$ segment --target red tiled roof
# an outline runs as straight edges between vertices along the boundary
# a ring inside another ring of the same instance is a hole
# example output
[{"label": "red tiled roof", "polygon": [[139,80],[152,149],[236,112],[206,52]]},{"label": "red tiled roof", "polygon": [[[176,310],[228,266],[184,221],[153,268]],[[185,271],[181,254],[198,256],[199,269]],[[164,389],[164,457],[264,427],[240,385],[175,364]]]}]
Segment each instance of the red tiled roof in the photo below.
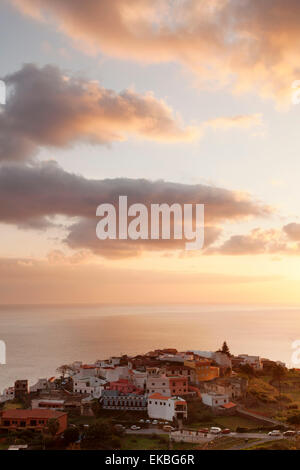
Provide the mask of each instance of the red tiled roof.
[{"label": "red tiled roof", "polygon": [[171,398],[171,397],[161,395],[160,393],[155,393],[150,396],[149,397],[150,399],[154,399],[167,400]]},{"label": "red tiled roof", "polygon": [[224,404],[223,403],[222,407],[228,409],[238,406],[234,403],[232,402],[228,402],[230,403]]},{"label": "red tiled roof", "polygon": [[7,410],[3,411],[2,416],[3,419],[26,419],[30,418],[35,419],[45,419],[58,418],[66,414],[67,413],[59,412],[54,410],[42,409],[25,410],[21,409],[14,409],[12,410]]},{"label": "red tiled roof", "polygon": [[64,404],[64,402],[57,402],[53,401],[49,401],[47,402],[39,402],[39,406],[55,406],[62,407]]}]

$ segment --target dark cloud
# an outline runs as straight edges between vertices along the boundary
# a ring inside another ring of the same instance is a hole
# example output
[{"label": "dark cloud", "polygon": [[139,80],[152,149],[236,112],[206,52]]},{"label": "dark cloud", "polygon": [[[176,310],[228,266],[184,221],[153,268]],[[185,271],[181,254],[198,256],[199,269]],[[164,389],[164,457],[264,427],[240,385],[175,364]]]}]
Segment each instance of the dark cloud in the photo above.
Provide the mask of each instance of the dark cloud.
[{"label": "dark cloud", "polygon": [[[97,180],[88,179],[65,171],[57,164],[53,162],[47,162],[34,165],[5,165],[0,168],[0,200],[5,201],[0,207],[0,222],[25,227],[41,228],[51,225],[55,216],[61,215],[73,220],[67,240],[70,245],[79,248],[89,248],[98,253],[101,243],[96,238],[95,227],[99,220],[96,216],[96,210],[99,204],[110,203],[118,207],[118,200],[120,195],[128,197],[128,204],[141,203],[146,205],[166,203],[170,205],[174,203],[185,204],[205,204],[206,243],[210,244],[217,239],[220,233],[220,223],[227,221],[236,221],[253,216],[267,216],[272,212],[270,208],[254,200],[248,195],[216,187],[204,185],[191,185],[158,181],[151,181],[144,179],[130,179],[124,178]],[[126,250],[135,252],[142,249],[156,249],[168,249],[172,247],[165,239],[154,243],[107,243],[107,253],[111,254],[111,248],[114,247],[115,253]],[[178,244],[174,240],[172,248],[177,248]]]},{"label": "dark cloud", "polygon": [[4,78],[8,88],[13,88],[3,112],[0,115],[0,161],[21,161],[32,159],[41,147],[55,147],[62,148],[70,146],[77,142],[88,142],[92,144],[108,144],[112,142],[125,140],[130,136],[165,142],[188,141],[192,140],[200,135],[200,130],[193,127],[185,127],[181,124],[180,119],[174,117],[172,111],[163,100],[158,100],[150,93],[142,95],[132,90],[126,90],[118,94],[112,90],[101,87],[99,83],[65,76],[59,68],[48,65],[43,68],[39,68],[32,64],[28,64],[15,73]]}]

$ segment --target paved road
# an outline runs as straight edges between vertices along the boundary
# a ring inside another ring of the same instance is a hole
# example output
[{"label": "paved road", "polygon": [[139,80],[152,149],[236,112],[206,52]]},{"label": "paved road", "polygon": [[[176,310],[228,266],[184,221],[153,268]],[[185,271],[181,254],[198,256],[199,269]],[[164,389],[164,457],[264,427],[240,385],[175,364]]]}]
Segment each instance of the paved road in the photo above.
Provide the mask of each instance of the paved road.
[{"label": "paved road", "polygon": [[168,435],[169,433],[159,428],[143,428],[145,429],[137,430],[126,429],[126,434],[135,434],[139,435],[143,434],[145,435],[158,434],[164,434]]}]

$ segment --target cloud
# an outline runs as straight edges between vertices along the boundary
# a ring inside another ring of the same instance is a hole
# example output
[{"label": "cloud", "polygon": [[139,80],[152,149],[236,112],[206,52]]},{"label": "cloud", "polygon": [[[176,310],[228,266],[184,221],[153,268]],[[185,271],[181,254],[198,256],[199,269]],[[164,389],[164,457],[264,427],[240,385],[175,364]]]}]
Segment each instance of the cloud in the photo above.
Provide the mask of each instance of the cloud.
[{"label": "cloud", "polygon": [[40,21],[49,22],[56,25],[57,29],[71,37],[77,46],[94,53],[100,51],[105,54],[123,59],[131,59],[146,63],[177,62],[187,67],[196,74],[199,82],[213,81],[222,85],[232,84],[235,90],[240,92],[251,91],[280,101],[290,95],[291,83],[299,77],[300,52],[298,46],[300,37],[299,26],[300,5],[298,0],[242,0],[181,0],[174,2],[167,0],[87,0],[83,2],[79,0],[13,0],[14,4],[24,13]]},{"label": "cloud", "polygon": [[225,129],[238,128],[247,129],[258,126],[262,126],[262,115],[258,113],[257,114],[247,115],[240,115],[228,117],[219,117],[205,122],[205,126],[210,127],[216,129]]},{"label": "cloud", "polygon": [[156,99],[152,93],[140,94],[132,90],[126,90],[120,93],[101,87],[99,83],[65,76],[59,68],[47,65],[43,68],[39,68],[32,64],[28,64],[15,73],[5,77],[6,84],[13,89],[3,113],[0,114],[0,161],[22,161],[32,158],[40,147],[67,147],[77,142],[84,141],[93,144],[110,144],[111,142],[127,140],[129,136],[163,142],[191,141],[201,135],[200,128],[192,127],[184,127],[178,117],[174,118],[172,109],[162,100]]},{"label": "cloud", "polygon": [[141,179],[120,178],[99,180],[87,178],[67,172],[54,162],[46,162],[33,165],[3,165],[0,169],[0,200],[7,202],[0,206],[0,222],[15,225],[22,228],[27,227],[45,229],[55,223],[55,216],[64,216],[73,223],[67,228],[68,234],[66,241],[69,245],[78,249],[90,249],[95,252],[109,256],[115,256],[127,252],[128,256],[144,250],[179,249],[177,241],[170,242],[163,240],[151,243],[139,242],[133,243],[127,242],[100,242],[96,237],[96,225],[99,219],[96,215],[96,208],[103,203],[111,203],[117,207],[120,194],[128,197],[128,204],[143,203],[148,207],[152,203],[160,204],[165,203],[170,205],[174,203],[185,204],[205,204],[206,244],[212,244],[220,234],[220,224],[227,221],[237,221],[251,217],[266,217],[272,212],[271,208],[253,199],[247,194],[207,185],[191,185]]},{"label": "cloud", "polygon": [[280,229],[273,229],[263,230],[258,228],[254,229],[247,234],[240,235],[233,235],[218,246],[214,246],[210,247],[206,250],[206,254],[237,255],[256,255],[265,254],[300,255],[300,245],[298,244],[290,243],[290,241],[300,241],[300,225],[292,223]]},{"label": "cloud", "polygon": [[291,240],[296,241],[300,241],[300,224],[296,223],[292,223],[285,225],[283,228],[284,231]]},{"label": "cloud", "polygon": [[3,113],[0,114],[0,161],[12,161],[21,162],[32,159],[41,147],[64,148],[79,142],[101,145],[107,145],[113,142],[126,140],[131,136],[137,138],[169,143],[180,142],[189,142],[200,138],[207,128],[248,128],[261,125],[261,114],[217,118],[210,121],[191,126],[184,126],[177,112],[174,117],[173,110],[162,100],[157,100],[151,92],[142,95],[132,90],[126,90],[120,93],[101,87],[98,82],[85,80],[67,76],[57,67],[48,65],[40,69],[33,64],[27,64],[20,70],[6,77],[5,82],[13,89]]}]

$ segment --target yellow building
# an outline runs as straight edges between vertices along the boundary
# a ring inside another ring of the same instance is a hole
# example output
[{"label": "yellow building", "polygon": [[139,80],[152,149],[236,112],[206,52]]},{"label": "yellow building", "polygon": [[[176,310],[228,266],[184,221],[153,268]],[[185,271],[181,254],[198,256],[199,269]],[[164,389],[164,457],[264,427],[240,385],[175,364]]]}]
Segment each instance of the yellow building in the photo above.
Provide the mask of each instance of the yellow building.
[{"label": "yellow building", "polygon": [[204,359],[196,360],[188,360],[184,362],[184,365],[189,367],[193,369],[194,373],[194,382],[197,383],[204,381],[209,381],[219,377],[219,367],[210,365],[213,362],[207,359],[203,358]]}]

